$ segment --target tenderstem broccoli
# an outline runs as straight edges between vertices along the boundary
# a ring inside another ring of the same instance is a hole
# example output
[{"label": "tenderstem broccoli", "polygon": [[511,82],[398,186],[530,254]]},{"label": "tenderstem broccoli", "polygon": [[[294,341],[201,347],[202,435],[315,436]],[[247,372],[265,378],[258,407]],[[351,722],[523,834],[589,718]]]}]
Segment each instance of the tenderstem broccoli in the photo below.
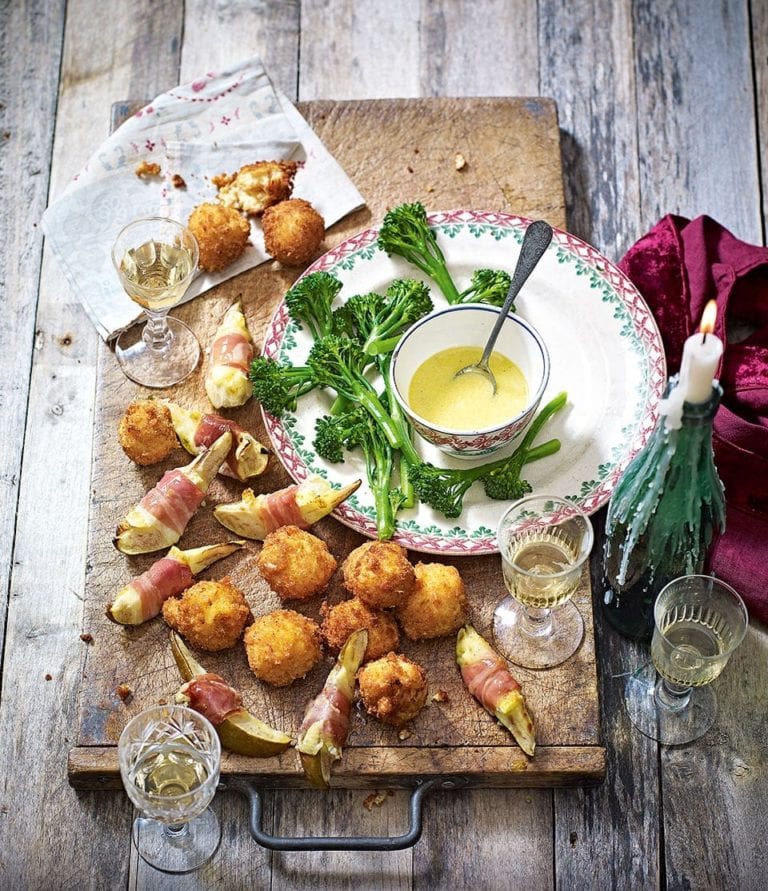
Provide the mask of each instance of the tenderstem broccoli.
[{"label": "tenderstem broccoli", "polygon": [[353,323],[366,355],[373,356],[390,352],[394,349],[405,330],[412,324],[433,309],[428,287],[425,283],[412,279],[397,279],[391,283],[384,296],[374,293],[352,296],[345,305],[345,309]]},{"label": "tenderstem broccoli", "polygon": [[398,488],[393,485],[394,452],[381,427],[362,406],[357,406],[343,415],[321,417],[316,424],[315,449],[320,456],[332,461],[343,460],[344,449],[360,448],[365,458],[367,479],[374,499],[378,539],[389,540],[395,531],[395,515],[401,501]]},{"label": "tenderstem broccoli", "polygon": [[401,440],[401,432],[381,403],[375,390],[363,373],[368,360],[357,341],[332,335],[316,340],[310,351],[307,362],[314,379],[319,386],[328,387],[347,400],[352,405],[362,405],[379,425],[392,448],[398,448]]},{"label": "tenderstem broccoli", "polygon": [[[511,283],[511,276],[505,270],[494,270],[485,268],[477,270],[473,273],[469,287],[460,293],[460,303],[484,303],[501,307],[506,299]],[[515,311],[513,305],[511,311]]]},{"label": "tenderstem broccoli", "polygon": [[332,304],[343,285],[334,275],[324,271],[318,271],[305,276],[294,284],[285,295],[286,306],[292,319],[306,325],[314,339],[318,339],[334,332],[339,320],[335,319]]},{"label": "tenderstem broccoli", "polygon": [[533,442],[543,426],[552,415],[563,407],[567,400],[567,393],[561,392],[542,408],[529,427],[517,449],[509,456],[495,461],[471,467],[454,469],[442,469],[428,463],[421,463],[410,467],[411,481],[420,500],[442,513],[448,518],[459,517],[463,508],[463,499],[470,486],[477,481],[482,480],[488,497],[504,500],[516,500],[531,491],[530,485],[520,477],[524,464],[543,458],[556,452],[561,448],[559,440],[553,439],[534,447]]},{"label": "tenderstem broccoli", "polygon": [[286,411],[294,411],[300,397],[314,389],[316,385],[310,369],[306,366],[297,366],[283,365],[270,358],[259,356],[252,361],[249,372],[249,376],[253,387],[253,395],[266,411],[279,418]]},{"label": "tenderstem broccoli", "polygon": [[402,257],[433,279],[450,304],[461,302],[460,294],[448,270],[444,255],[428,222],[426,211],[420,202],[400,204],[389,210],[385,216],[378,237],[378,245],[389,255],[395,254]]}]

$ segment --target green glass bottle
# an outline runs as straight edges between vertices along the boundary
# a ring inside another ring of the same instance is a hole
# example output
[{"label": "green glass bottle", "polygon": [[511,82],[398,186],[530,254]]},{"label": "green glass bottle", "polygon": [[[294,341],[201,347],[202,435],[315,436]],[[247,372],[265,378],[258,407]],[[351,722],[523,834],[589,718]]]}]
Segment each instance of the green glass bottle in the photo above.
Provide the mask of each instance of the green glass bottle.
[{"label": "green glass bottle", "polygon": [[[715,382],[710,400],[702,403],[683,403],[680,429],[668,429],[667,416],[662,413],[647,444],[630,463],[619,481],[609,503],[605,534],[603,570],[604,576],[603,612],[610,624],[623,635],[635,639],[649,639],[653,630],[653,610],[656,597],[665,584],[678,576],[702,572],[715,529],[721,532],[725,529],[725,503],[723,486],[715,466],[712,445],[712,424],[723,390]],[[668,383],[666,396],[678,384],[676,375]]]}]

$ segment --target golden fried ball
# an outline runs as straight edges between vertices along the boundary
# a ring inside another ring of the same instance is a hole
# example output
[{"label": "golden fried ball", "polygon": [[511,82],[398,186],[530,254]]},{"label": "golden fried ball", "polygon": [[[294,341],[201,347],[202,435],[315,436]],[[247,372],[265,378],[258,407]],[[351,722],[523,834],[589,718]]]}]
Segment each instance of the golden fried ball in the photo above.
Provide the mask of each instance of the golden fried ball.
[{"label": "golden fried ball", "polygon": [[399,643],[399,633],[397,625],[393,618],[382,610],[372,609],[357,598],[351,598],[329,608],[325,602],[320,609],[324,619],[321,627],[326,643],[333,652],[338,652],[352,633],[357,630],[364,628],[368,630],[368,642],[363,661],[366,662],[374,660],[397,648]]},{"label": "golden fried ball", "polygon": [[380,608],[394,607],[400,605],[411,592],[415,584],[415,573],[404,548],[394,542],[386,541],[369,541],[358,547],[349,554],[343,565],[344,584],[349,591],[369,606]]},{"label": "golden fried ball", "polygon": [[309,202],[299,198],[279,202],[265,210],[262,219],[266,252],[285,266],[297,266],[306,264],[314,257],[323,240],[325,232],[325,221]]},{"label": "golden fried ball", "polygon": [[357,675],[361,697],[367,712],[385,723],[400,726],[415,717],[424,705],[427,697],[427,686],[426,673],[422,667],[403,655],[391,652],[382,658],[367,664],[360,669]]},{"label": "golden fried ball", "polygon": [[294,611],[281,609],[257,618],[245,633],[244,640],[249,665],[258,678],[275,686],[285,686],[306,675],[322,658],[322,637],[319,626],[312,620]]},{"label": "golden fried ball", "polygon": [[305,600],[325,590],[338,564],[324,542],[314,535],[293,525],[286,525],[267,535],[256,563],[263,577],[282,600]]},{"label": "golden fried ball", "polygon": [[397,617],[407,637],[414,640],[435,638],[455,633],[467,620],[467,601],[464,584],[458,571],[455,567],[439,563],[418,563],[415,567],[416,582],[413,591],[397,609]]},{"label": "golden fried ball", "polygon": [[264,160],[243,166],[235,175],[222,174],[212,178],[212,182],[219,189],[219,199],[223,205],[254,215],[261,214],[267,207],[289,198],[293,188],[293,181],[299,166],[299,162],[289,161],[268,161]]},{"label": "golden fried ball", "polygon": [[153,400],[140,400],[128,405],[119,423],[118,430],[118,438],[121,446],[128,457],[139,465],[149,465],[161,461],[180,445],[173,426],[170,412],[167,406]]},{"label": "golden fried ball", "polygon": [[197,240],[199,248],[199,269],[210,272],[221,270],[243,254],[250,235],[250,226],[247,220],[233,208],[210,203],[205,203],[196,207],[189,217],[188,226]]},{"label": "golden fried ball", "polygon": [[244,627],[252,615],[243,594],[227,577],[219,581],[201,580],[189,588],[179,597],[165,600],[162,611],[165,621],[195,647],[210,652],[220,651],[233,647],[241,637]]}]

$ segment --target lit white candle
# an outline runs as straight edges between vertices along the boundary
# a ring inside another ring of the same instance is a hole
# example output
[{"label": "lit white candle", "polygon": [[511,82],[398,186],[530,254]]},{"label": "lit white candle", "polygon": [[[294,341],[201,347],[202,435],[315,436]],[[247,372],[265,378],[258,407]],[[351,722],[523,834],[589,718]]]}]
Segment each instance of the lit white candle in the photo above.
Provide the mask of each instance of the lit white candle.
[{"label": "lit white candle", "polygon": [[679,376],[678,385],[662,403],[660,407],[661,414],[666,416],[666,428],[678,430],[681,425],[683,402],[702,403],[710,399],[718,364],[723,352],[723,342],[712,333],[717,315],[717,306],[715,300],[708,302],[703,314],[698,333],[691,336],[685,341]]}]

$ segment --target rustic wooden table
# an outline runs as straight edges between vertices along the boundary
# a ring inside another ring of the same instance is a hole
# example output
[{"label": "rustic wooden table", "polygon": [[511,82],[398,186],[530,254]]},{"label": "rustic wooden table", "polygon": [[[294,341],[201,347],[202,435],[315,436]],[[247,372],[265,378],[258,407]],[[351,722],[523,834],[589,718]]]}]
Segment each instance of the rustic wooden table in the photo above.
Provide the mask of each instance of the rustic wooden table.
[{"label": "rustic wooden table", "polygon": [[[608,752],[607,779],[594,789],[440,791],[426,800],[424,837],[413,849],[393,854],[270,854],[247,836],[243,801],[230,794],[213,802],[224,824],[224,841],[212,864],[192,876],[168,878],[140,863],[130,845],[131,806],[122,792],[75,793],[67,783],[66,756],[74,741],[82,648],[81,631],[98,338],[45,247],[38,224],[42,213],[108,132],[110,105],[125,97],[155,95],[177,83],[259,53],[275,82],[295,100],[433,96],[549,96],[558,102],[569,229],[615,259],[665,212],[712,215],[744,240],[764,244],[768,115],[768,6],[760,0],[537,0],[369,0],[257,0],[225,3],[137,0],[9,0],[1,5],[0,123],[4,312],[0,333],[0,404],[3,410],[0,519],[3,645],[0,714],[0,885],[4,888],[509,888],[764,888],[768,874],[766,679],[768,635],[755,625],[717,684],[721,715],[712,731],[692,746],[665,750],[631,730],[620,706],[621,676],[643,653],[597,624],[603,738]],[[361,807],[362,791],[287,792],[270,795],[265,822],[281,833],[398,833],[405,826],[407,793],[398,792],[369,813]]]}]

